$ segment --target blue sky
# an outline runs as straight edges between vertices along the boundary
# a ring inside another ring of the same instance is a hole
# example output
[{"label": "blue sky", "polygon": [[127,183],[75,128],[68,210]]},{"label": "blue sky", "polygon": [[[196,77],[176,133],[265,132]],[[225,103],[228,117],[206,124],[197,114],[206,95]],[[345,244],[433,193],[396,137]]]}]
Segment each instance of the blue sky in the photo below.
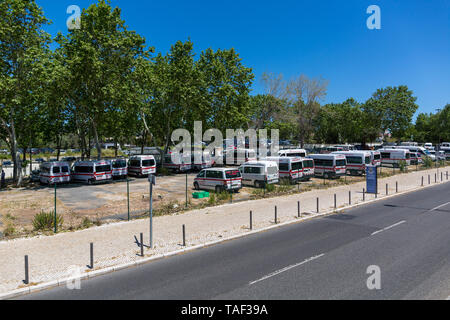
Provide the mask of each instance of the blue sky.
[{"label": "blue sky", "polygon": [[[287,79],[304,73],[310,77],[322,77],[330,81],[328,94],[323,103],[344,101],[351,96],[363,103],[379,88],[404,84],[410,88],[418,98],[419,112],[432,112],[450,102],[450,0],[413,1],[399,0],[382,1],[378,0],[312,1],[296,0],[292,1],[240,0],[216,1],[208,0],[161,1],[111,0],[112,5],[122,8],[122,16],[129,28],[136,31],[146,38],[149,45],[155,47],[157,52],[167,52],[174,42],[190,38],[194,43],[197,54],[208,47],[225,49],[233,47],[240,55],[245,65],[252,68],[256,77],[253,86],[253,94],[264,92],[259,78],[263,72],[283,73]],[[84,9],[97,0],[36,0],[53,24],[45,30],[54,35],[59,31],[66,32],[67,9],[68,5],[77,5]],[[370,5],[378,5],[381,10],[381,30],[369,30],[365,24],[369,15],[365,12]]]}]

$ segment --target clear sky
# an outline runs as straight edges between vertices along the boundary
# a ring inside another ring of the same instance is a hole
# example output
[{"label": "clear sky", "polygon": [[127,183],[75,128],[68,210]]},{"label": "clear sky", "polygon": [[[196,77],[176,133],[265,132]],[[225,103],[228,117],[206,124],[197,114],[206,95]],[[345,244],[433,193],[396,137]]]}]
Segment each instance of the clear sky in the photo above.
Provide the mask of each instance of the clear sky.
[{"label": "clear sky", "polygon": [[[418,98],[419,112],[432,112],[450,102],[450,0],[388,0],[332,0],[328,1],[284,0],[272,1],[236,0],[174,0],[170,1],[128,0],[111,0],[112,5],[122,8],[122,16],[129,28],[145,37],[149,45],[155,47],[156,51],[165,53],[176,40],[193,40],[197,54],[208,47],[225,49],[233,47],[240,55],[245,65],[252,67],[256,77],[253,86],[253,94],[263,93],[260,77],[263,72],[283,73],[287,79],[304,73],[310,77],[322,77],[330,81],[328,94],[324,102],[342,102],[350,96],[364,103],[377,88],[406,84]],[[97,0],[36,0],[53,24],[46,30],[53,35],[58,31],[66,32],[67,9],[68,5],[77,5],[84,9]],[[381,30],[368,30],[366,22],[370,15],[365,12],[370,5],[378,5],[381,10]]]}]

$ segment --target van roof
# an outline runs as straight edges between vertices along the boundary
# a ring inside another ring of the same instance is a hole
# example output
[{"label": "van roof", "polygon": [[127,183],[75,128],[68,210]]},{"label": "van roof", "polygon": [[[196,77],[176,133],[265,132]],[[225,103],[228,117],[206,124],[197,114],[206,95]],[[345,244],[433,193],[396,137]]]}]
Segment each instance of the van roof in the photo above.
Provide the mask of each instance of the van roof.
[{"label": "van roof", "polygon": [[70,166],[68,162],[60,161],[54,161],[52,162],[48,162],[42,163],[42,166]]},{"label": "van roof", "polygon": [[345,155],[341,154],[331,153],[329,154],[312,154],[308,155],[308,157],[313,159],[315,158],[319,159],[321,158],[325,159],[330,158],[345,159]]},{"label": "van roof", "polygon": [[109,160],[90,160],[86,161],[79,161],[75,162],[74,166],[83,166],[98,165],[102,165],[111,164],[111,161]]},{"label": "van roof", "polygon": [[269,166],[277,166],[277,163],[275,161],[265,160],[261,160],[259,161],[250,161],[243,164],[242,165],[242,166],[249,165]]}]

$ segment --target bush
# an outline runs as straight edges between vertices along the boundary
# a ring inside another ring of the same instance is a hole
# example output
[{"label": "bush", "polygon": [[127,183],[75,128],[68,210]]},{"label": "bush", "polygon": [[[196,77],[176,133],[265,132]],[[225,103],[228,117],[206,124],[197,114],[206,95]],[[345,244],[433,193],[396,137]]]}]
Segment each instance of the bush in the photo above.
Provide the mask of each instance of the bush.
[{"label": "bush", "polygon": [[4,236],[9,237],[7,236],[11,236],[15,234],[16,230],[13,224],[13,223],[9,222],[3,231]]},{"label": "bush", "polygon": [[[41,213],[35,215],[35,216],[32,222],[34,230],[37,231],[44,231],[53,230],[54,228],[54,220],[55,218],[54,211],[47,212],[43,211],[41,211]],[[63,223],[63,217],[57,213],[56,218],[56,223],[58,227],[61,227]]]},{"label": "bush", "polygon": [[275,186],[274,184],[266,184],[266,191],[270,193],[270,192],[274,192],[276,187]]},{"label": "bush", "polygon": [[406,172],[407,170],[407,165],[406,161],[403,160],[399,162],[399,167],[401,172]]},{"label": "bush", "polygon": [[423,158],[423,163],[422,165],[426,168],[431,168],[433,166],[433,162],[431,158],[427,156]]}]

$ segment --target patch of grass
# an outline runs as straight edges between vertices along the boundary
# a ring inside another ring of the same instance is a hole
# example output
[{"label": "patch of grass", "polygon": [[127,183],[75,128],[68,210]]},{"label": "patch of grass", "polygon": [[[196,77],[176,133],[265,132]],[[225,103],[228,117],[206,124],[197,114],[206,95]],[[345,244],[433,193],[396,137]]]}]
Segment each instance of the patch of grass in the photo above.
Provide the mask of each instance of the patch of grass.
[{"label": "patch of grass", "polygon": [[[50,231],[55,228],[54,227],[54,222],[55,218],[54,211],[47,212],[43,211],[41,211],[41,213],[35,215],[32,222],[33,227],[35,231]],[[57,213],[56,218],[56,226],[61,227],[63,223],[63,217]]]},{"label": "patch of grass", "polygon": [[7,237],[13,236],[16,232],[16,230],[14,224],[12,222],[8,222],[4,230],[3,231],[4,236]]}]

